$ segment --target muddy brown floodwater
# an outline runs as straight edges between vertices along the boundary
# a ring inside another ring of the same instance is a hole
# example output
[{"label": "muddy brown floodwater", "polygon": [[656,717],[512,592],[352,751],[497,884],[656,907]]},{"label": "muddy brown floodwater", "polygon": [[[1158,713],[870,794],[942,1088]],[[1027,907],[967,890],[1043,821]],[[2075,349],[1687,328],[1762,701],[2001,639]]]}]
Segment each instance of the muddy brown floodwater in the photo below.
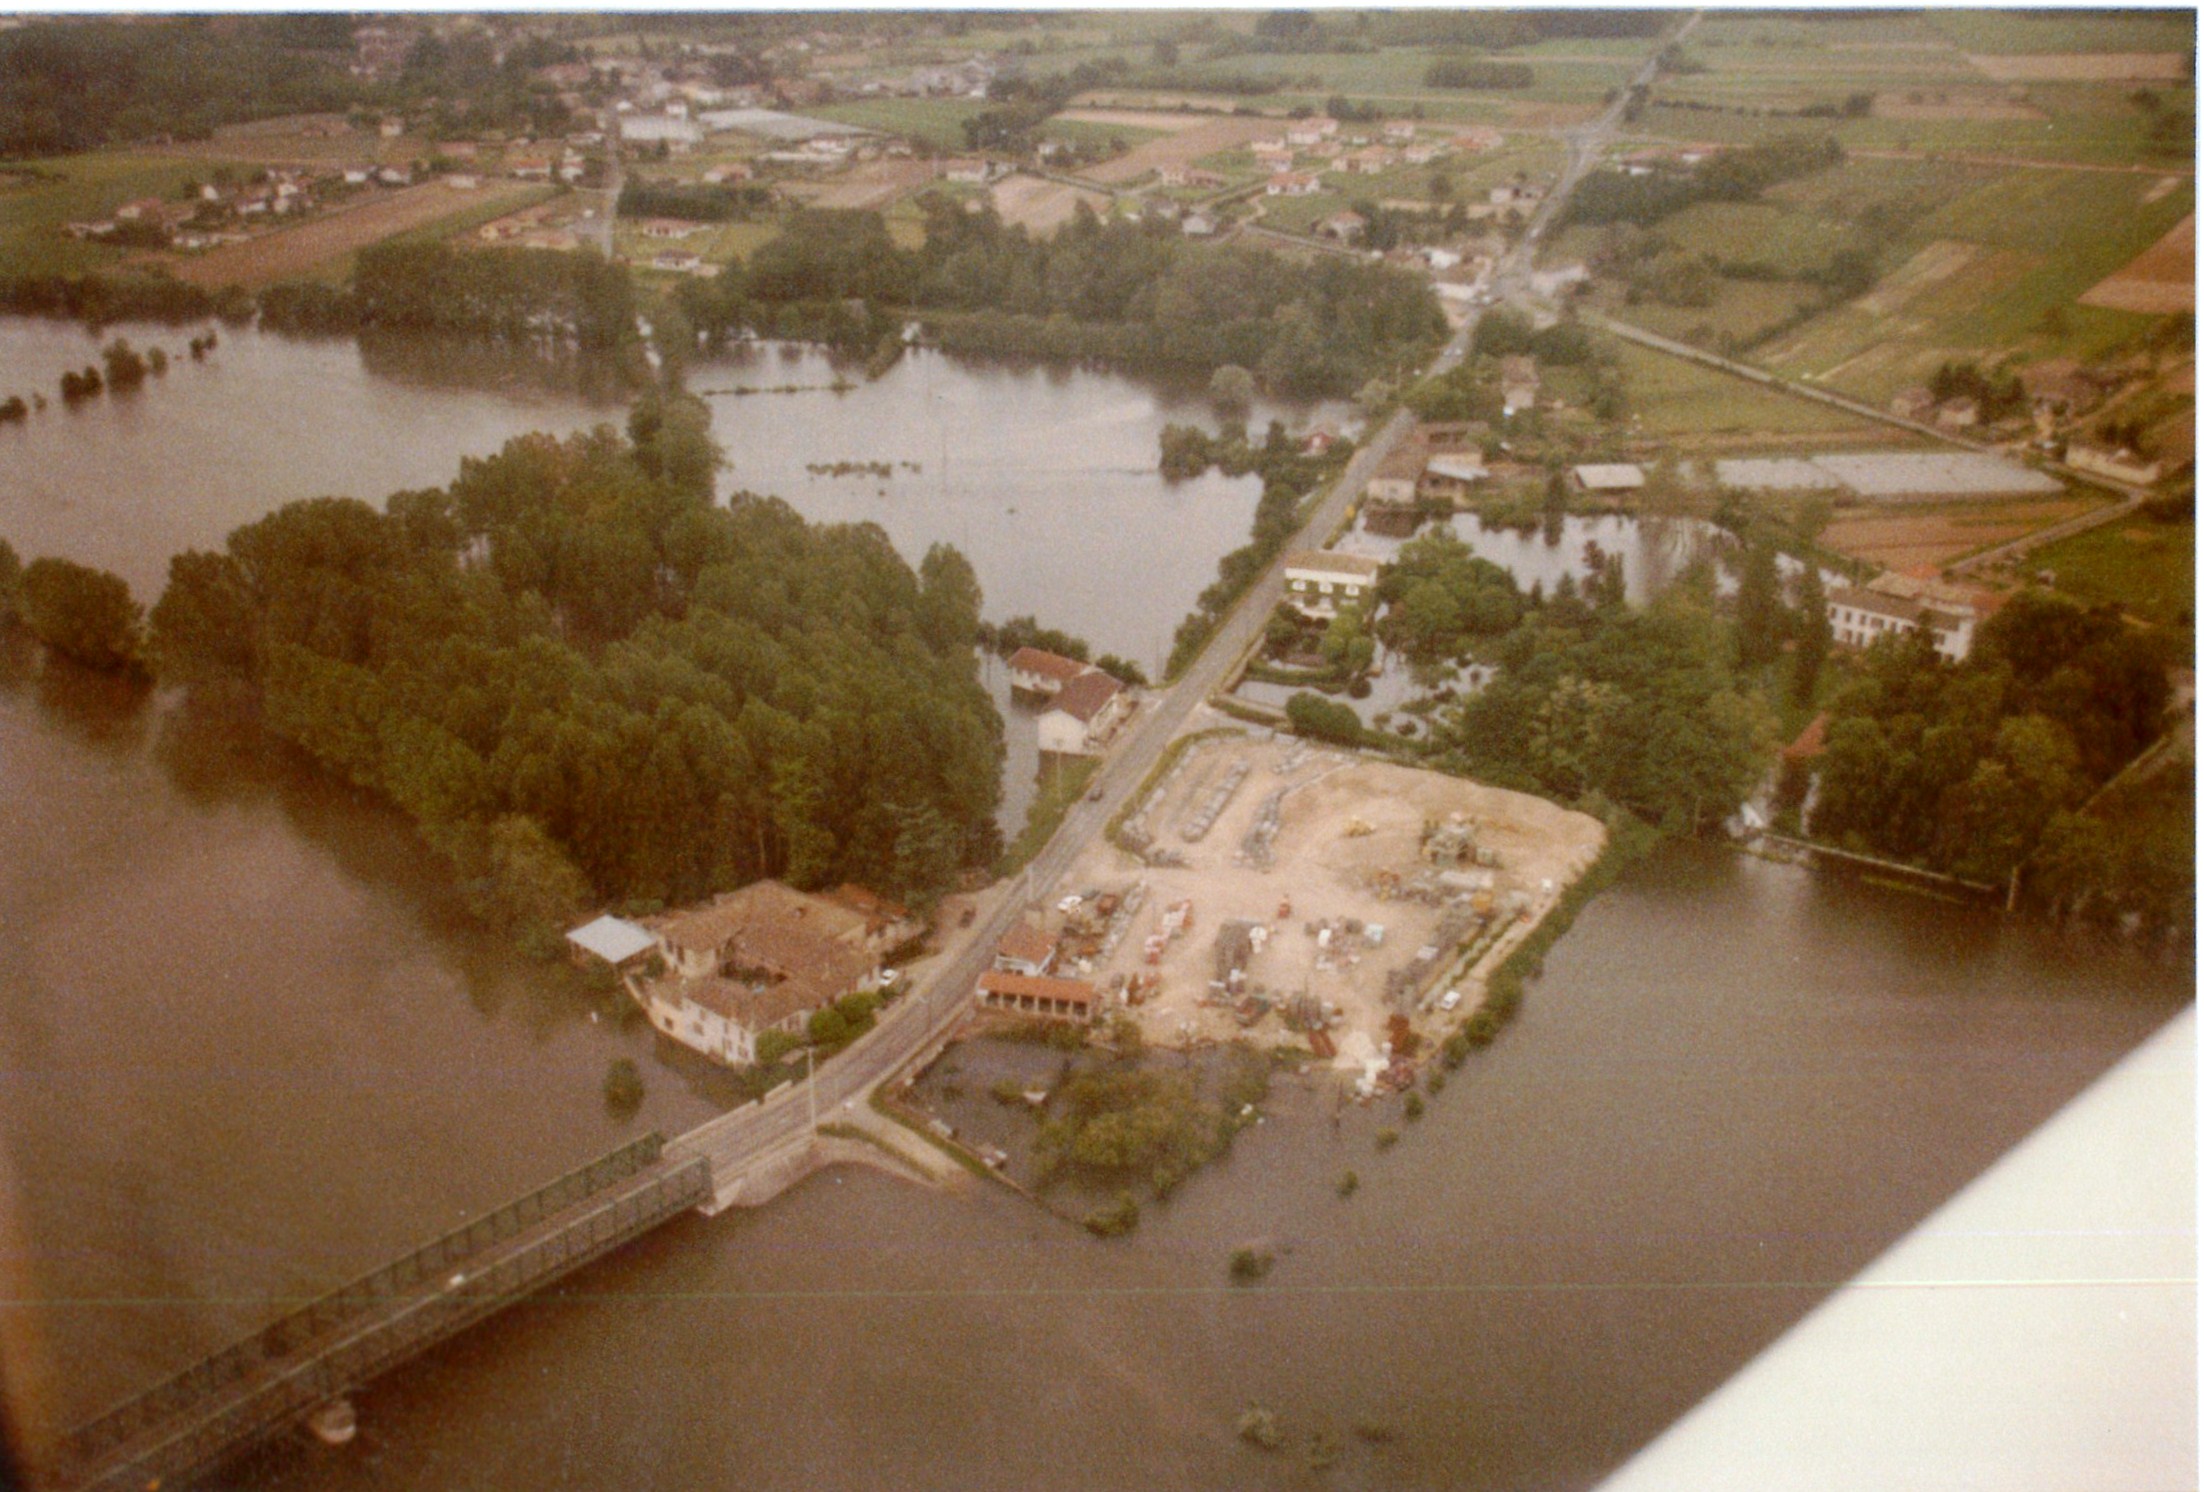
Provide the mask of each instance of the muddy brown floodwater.
[{"label": "muddy brown floodwater", "polygon": [[[2189,1001],[2190,973],[1998,917],[1695,847],[1670,847],[1588,907],[1499,1043],[1472,1058],[1416,1124],[1281,1082],[1269,1118],[1123,1240],[1104,1244],[996,1189],[930,1193],[866,1170],[820,1174],[759,1213],[682,1220],[369,1388],[351,1447],[286,1440],[241,1467],[224,1485],[295,1489],[1310,1486],[1299,1449],[1319,1429],[1345,1442],[1327,1486],[1582,1487],[1619,1462]],[[712,1087],[649,1036],[547,996],[529,968],[468,928],[447,885],[403,824],[260,743],[34,658],[18,638],[0,660],[0,1110],[31,1249],[45,1388],[65,1419],[87,1415],[283,1308],[653,1125],[673,1133],[714,1111]],[[610,413],[568,393],[365,360],[357,349],[224,335],[221,369],[182,367],[140,395],[0,432],[0,530],[20,548],[116,567],[149,596],[168,559],[291,497],[426,484],[520,429],[580,427]],[[1123,379],[981,370],[958,396],[997,413],[1005,445],[967,450],[972,485],[927,497],[931,466],[891,495],[786,493],[818,517],[877,516],[908,552],[929,536],[971,543],[994,617],[1025,608],[1145,656],[1245,527],[1252,486],[1215,492],[1223,517],[1180,495],[1079,500],[1067,528],[1118,548],[1086,590],[1048,579],[1057,534],[1002,491],[1049,440],[1041,410],[1089,411],[1093,468],[1144,466],[1169,402]],[[896,456],[806,419],[722,432],[738,454],[802,431],[792,462]],[[0,321],[0,365],[58,375],[90,349],[69,329]],[[943,432],[930,392],[956,368],[923,360],[870,388],[879,427],[906,386],[914,446]],[[609,1059],[641,1058],[649,1094],[634,1120],[609,1118],[598,1089]],[[1272,1458],[1237,1443],[1232,1420],[1251,1399],[1275,1409],[1293,1443]],[[1260,1287],[1231,1287],[1226,1256],[1256,1238],[1279,1256]],[[1087,492],[1080,462],[1037,466],[1027,491]],[[1168,541],[1209,546],[1190,581],[1158,581]],[[726,401],[793,421],[805,395]],[[1407,1133],[1384,1155],[1372,1143],[1384,1123]]]}]

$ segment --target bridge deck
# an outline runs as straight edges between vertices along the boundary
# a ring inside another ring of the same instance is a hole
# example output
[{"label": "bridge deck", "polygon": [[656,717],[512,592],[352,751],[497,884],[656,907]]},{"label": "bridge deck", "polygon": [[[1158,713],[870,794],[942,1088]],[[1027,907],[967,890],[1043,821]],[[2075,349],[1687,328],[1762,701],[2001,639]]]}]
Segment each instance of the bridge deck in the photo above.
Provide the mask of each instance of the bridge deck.
[{"label": "bridge deck", "polygon": [[103,1491],[183,1481],[214,1468],[245,1445],[296,1422],[318,1406],[659,1224],[712,1198],[710,1163],[696,1156],[663,1157],[661,1137],[652,1135],[500,1209],[250,1336],[72,1434],[63,1447],[62,1485]]}]

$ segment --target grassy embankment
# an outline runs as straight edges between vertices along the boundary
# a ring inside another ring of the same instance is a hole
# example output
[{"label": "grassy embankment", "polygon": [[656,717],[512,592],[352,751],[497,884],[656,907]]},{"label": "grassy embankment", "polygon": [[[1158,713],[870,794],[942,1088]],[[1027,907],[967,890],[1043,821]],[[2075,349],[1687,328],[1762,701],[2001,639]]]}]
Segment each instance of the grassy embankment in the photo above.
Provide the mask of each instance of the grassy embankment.
[{"label": "grassy embankment", "polygon": [[2052,571],[2058,589],[2087,604],[2117,603],[2144,620],[2167,626],[2192,625],[2195,588],[2195,528],[2193,520],[2164,523],[2148,516],[2137,516],[2057,541],[2029,554],[2026,563],[2031,571]]},{"label": "grassy embankment", "polygon": [[1083,757],[1065,761],[1059,760],[1044,772],[1046,780],[1028,812],[1026,823],[1017,837],[1005,848],[993,871],[998,880],[1019,873],[1049,841],[1100,765],[1099,757]]}]

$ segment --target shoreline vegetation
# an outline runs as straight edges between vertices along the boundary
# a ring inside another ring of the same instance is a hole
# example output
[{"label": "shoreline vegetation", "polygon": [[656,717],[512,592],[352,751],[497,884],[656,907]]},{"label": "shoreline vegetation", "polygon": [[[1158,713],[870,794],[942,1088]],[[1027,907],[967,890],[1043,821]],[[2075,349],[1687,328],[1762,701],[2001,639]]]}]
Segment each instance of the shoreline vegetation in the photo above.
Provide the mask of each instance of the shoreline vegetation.
[{"label": "shoreline vegetation", "polygon": [[234,532],[221,550],[175,555],[166,589],[146,616],[118,578],[52,558],[22,566],[0,545],[0,613],[17,614],[46,645],[93,667],[160,676],[205,703],[240,709],[331,773],[390,801],[452,867],[471,909],[533,953],[549,953],[586,906],[611,904],[638,914],[773,875],[810,886],[859,879],[921,907],[996,855],[1001,723],[978,677],[978,585],[961,554],[937,545],[914,570],[876,530],[810,525],[775,498],[711,499],[720,456],[695,401],[652,392],[634,406],[626,433],[520,437],[440,490],[394,494],[383,508],[343,498],[291,503]]}]

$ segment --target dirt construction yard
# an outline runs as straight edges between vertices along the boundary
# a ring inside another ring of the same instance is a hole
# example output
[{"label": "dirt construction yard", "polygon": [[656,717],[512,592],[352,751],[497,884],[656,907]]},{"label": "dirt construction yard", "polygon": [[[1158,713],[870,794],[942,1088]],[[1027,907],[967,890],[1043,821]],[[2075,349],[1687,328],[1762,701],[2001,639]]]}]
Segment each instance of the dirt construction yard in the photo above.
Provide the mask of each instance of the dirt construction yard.
[{"label": "dirt construction yard", "polygon": [[[1159,985],[1133,1010],[1149,1039],[1165,1045],[1246,1037],[1267,1045],[1308,1041],[1283,1023],[1284,1005],[1298,995],[1313,996],[1337,1016],[1328,1028],[1341,1068],[1360,1066],[1381,1049],[1394,1009],[1405,1007],[1418,1031],[1435,1039],[1476,1005],[1483,977],[1598,855],[1606,834],[1599,821],[1536,798],[1282,738],[1268,741],[1237,733],[1196,742],[1126,825],[1151,837],[1148,854],[1184,857],[1185,866],[1156,866],[1099,840],[1063,879],[1062,890],[1145,891],[1114,951],[1088,960],[1092,968],[1059,970],[1110,987],[1114,976],[1156,975]],[[1245,1027],[1213,984],[1226,922],[1254,923],[1260,944],[1245,966],[1242,994],[1265,996],[1273,1008]],[[1191,901],[1191,923],[1148,963],[1145,946],[1179,900]],[[1426,859],[1423,843],[1433,827],[1454,844],[1471,841],[1483,857]],[[1275,797],[1277,826],[1264,865],[1248,839]],[[1415,962],[1426,971],[1414,990],[1389,1003],[1388,976]],[[1226,802],[1204,833],[1187,838],[1221,794]],[[1432,952],[1444,921],[1462,940]],[[1440,1005],[1449,987],[1461,992],[1452,1011]],[[1475,978],[1464,978],[1463,962],[1473,954]],[[1051,931],[1063,915],[1050,908]]]}]

